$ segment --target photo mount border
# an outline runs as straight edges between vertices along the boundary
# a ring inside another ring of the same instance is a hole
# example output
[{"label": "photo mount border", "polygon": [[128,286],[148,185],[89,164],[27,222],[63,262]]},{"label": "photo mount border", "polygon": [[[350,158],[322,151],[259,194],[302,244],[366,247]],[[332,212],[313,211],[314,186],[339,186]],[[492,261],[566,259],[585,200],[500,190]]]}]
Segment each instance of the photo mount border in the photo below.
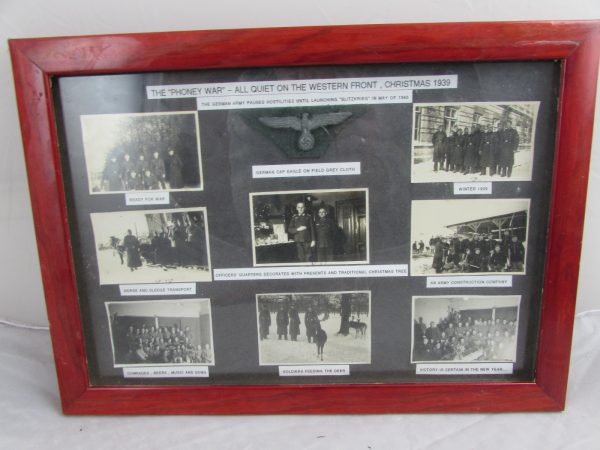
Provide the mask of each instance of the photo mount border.
[{"label": "photo mount border", "polygon": [[[176,32],[9,40],[42,277],[64,414],[249,414],[451,412],[552,411],[564,410],[567,384],[592,137],[600,47],[600,21],[551,21],[543,22],[509,22],[339,26]],[[334,385],[246,386],[105,387],[91,386],[88,375],[62,171],[53,98],[53,76],[202,69],[280,66],[368,64],[410,62],[450,62],[552,60],[562,61],[561,80],[544,283],[535,380],[531,382],[413,383],[369,385],[338,384]],[[559,266],[549,264],[557,257],[574,270],[562,274]],[[575,175],[581,183],[570,183]]]}]

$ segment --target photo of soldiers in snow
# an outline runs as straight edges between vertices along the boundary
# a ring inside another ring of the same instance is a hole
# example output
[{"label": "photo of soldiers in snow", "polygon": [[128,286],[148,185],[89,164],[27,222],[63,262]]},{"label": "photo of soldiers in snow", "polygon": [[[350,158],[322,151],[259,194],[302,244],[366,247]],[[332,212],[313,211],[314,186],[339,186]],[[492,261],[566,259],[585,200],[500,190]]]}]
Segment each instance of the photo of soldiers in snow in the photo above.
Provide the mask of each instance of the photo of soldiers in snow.
[{"label": "photo of soldiers in snow", "polygon": [[151,210],[99,213],[91,213],[100,280],[100,284],[143,283],[197,281],[210,281],[211,277],[206,208],[190,208],[185,209]]},{"label": "photo of soldiers in snow", "polygon": [[[529,199],[499,199],[489,200],[432,200],[412,202],[412,234],[411,271],[412,275],[464,275],[478,273],[504,273],[525,274],[525,268],[529,206]],[[427,242],[423,249],[417,242]]]},{"label": "photo of soldiers in snow", "polygon": [[516,102],[514,103],[460,103],[414,104],[413,115],[412,158],[412,182],[525,181],[531,180],[531,176],[537,115],[540,102]]},{"label": "photo of soldiers in snow", "polygon": [[257,294],[258,342],[261,365],[298,364],[366,364],[370,362],[371,348],[370,291],[353,291],[352,292],[264,294]]}]

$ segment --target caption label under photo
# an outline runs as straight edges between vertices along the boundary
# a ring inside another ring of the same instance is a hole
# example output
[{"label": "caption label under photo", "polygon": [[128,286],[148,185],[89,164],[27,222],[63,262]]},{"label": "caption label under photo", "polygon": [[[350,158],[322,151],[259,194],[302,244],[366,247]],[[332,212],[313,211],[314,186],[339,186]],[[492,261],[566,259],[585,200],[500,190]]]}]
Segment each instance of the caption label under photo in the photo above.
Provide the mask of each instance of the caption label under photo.
[{"label": "caption label under photo", "polygon": [[492,182],[455,182],[453,186],[454,188],[454,195],[485,195],[492,194]]},{"label": "caption label under photo", "polygon": [[416,374],[419,375],[505,375],[513,373],[513,363],[463,363],[455,364],[444,363],[440,364],[416,364]]},{"label": "caption label under photo", "polygon": [[162,283],[160,284],[131,284],[119,285],[120,293],[123,296],[136,296],[159,295],[196,295],[196,283]]},{"label": "caption label under photo", "polygon": [[167,367],[153,366],[127,367],[123,368],[123,376],[126,378],[209,378],[209,371],[208,366],[191,366],[180,365]]},{"label": "caption label under photo", "polygon": [[286,376],[350,376],[350,365],[299,365],[297,366],[279,366],[279,376],[283,377]]},{"label": "caption label under photo", "polygon": [[252,174],[253,178],[278,178],[316,176],[336,176],[361,175],[361,162],[344,162],[342,163],[325,163],[303,164],[269,165],[260,165],[252,166]]},{"label": "caption label under photo", "polygon": [[149,192],[129,192],[125,193],[126,206],[149,205],[170,204],[170,196],[168,191],[151,191]]},{"label": "caption label under photo", "polygon": [[475,287],[512,287],[512,276],[500,275],[496,276],[490,275],[492,276],[443,276],[427,277],[426,288],[452,288]]},{"label": "caption label under photo", "polygon": [[408,276],[408,266],[404,264],[398,265],[365,265],[343,266],[325,266],[291,267],[249,268],[214,269],[214,281],[250,280],[273,279],[299,279],[322,278],[344,278],[395,277]]}]

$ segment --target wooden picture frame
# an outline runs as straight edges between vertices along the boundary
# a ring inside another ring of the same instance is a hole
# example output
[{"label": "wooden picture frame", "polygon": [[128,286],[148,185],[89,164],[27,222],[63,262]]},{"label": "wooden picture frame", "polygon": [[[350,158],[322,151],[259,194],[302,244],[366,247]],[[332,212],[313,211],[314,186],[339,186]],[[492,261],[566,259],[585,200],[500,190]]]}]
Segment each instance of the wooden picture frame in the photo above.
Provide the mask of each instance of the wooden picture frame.
[{"label": "wooden picture frame", "polygon": [[[302,414],[452,412],[560,411],[565,403],[592,136],[600,41],[600,22],[518,22],[351,26],[199,31],[11,40],[10,46],[41,268],[63,411],[68,414]],[[411,382],[360,383],[356,382],[239,384],[93,385],[88,368],[91,350],[84,345],[88,330],[82,318],[74,236],[75,225],[69,214],[67,176],[59,153],[64,145],[57,112],[56,82],[60,77],[201,70],[283,67],[369,65],[399,63],[473,63],[488,61],[559,61],[560,83],[550,198],[542,299],[537,339],[534,378],[528,381],[453,381],[421,379]]]}]

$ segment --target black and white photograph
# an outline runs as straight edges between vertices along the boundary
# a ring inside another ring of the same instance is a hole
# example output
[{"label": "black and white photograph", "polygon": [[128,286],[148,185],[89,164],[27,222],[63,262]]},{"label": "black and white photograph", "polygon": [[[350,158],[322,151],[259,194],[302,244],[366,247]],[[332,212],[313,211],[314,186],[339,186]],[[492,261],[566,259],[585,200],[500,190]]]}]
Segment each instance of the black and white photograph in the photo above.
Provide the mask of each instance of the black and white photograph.
[{"label": "black and white photograph", "polygon": [[100,284],[162,283],[173,282],[195,282],[212,281],[211,271],[208,227],[206,215],[206,208],[192,208],[96,213],[91,214],[98,265]]},{"label": "black and white photograph", "polygon": [[315,265],[369,263],[369,226],[368,193],[367,189],[342,190],[333,190],[250,193],[250,199],[253,246],[253,261],[255,266],[300,265]]},{"label": "black and white photograph", "polygon": [[512,274],[525,274],[525,269],[530,199],[470,199],[468,200],[425,200],[412,202],[411,233],[411,275],[462,275],[507,273]]},{"label": "black and white photograph", "polygon": [[532,168],[536,125],[539,102],[472,102],[468,103],[427,103],[413,105],[412,157],[412,183],[439,182],[514,181],[530,181],[532,176]]},{"label": "black and white photograph", "polygon": [[118,302],[105,302],[108,319],[115,367],[171,365],[214,365],[211,307],[209,299],[188,299],[184,300],[165,300]]},{"label": "black and white photograph", "polygon": [[345,292],[285,293],[257,294],[258,338],[260,365],[338,364],[370,364],[371,360],[370,291],[353,291]]},{"label": "black and white photograph", "polygon": [[413,330],[411,362],[515,362],[516,354],[520,296],[447,296],[413,297]]},{"label": "black and white photograph", "polygon": [[163,112],[155,113],[81,115],[81,123],[90,194],[120,193],[130,191],[160,190],[165,191],[190,190],[202,190],[203,186],[198,116],[196,112]]}]

